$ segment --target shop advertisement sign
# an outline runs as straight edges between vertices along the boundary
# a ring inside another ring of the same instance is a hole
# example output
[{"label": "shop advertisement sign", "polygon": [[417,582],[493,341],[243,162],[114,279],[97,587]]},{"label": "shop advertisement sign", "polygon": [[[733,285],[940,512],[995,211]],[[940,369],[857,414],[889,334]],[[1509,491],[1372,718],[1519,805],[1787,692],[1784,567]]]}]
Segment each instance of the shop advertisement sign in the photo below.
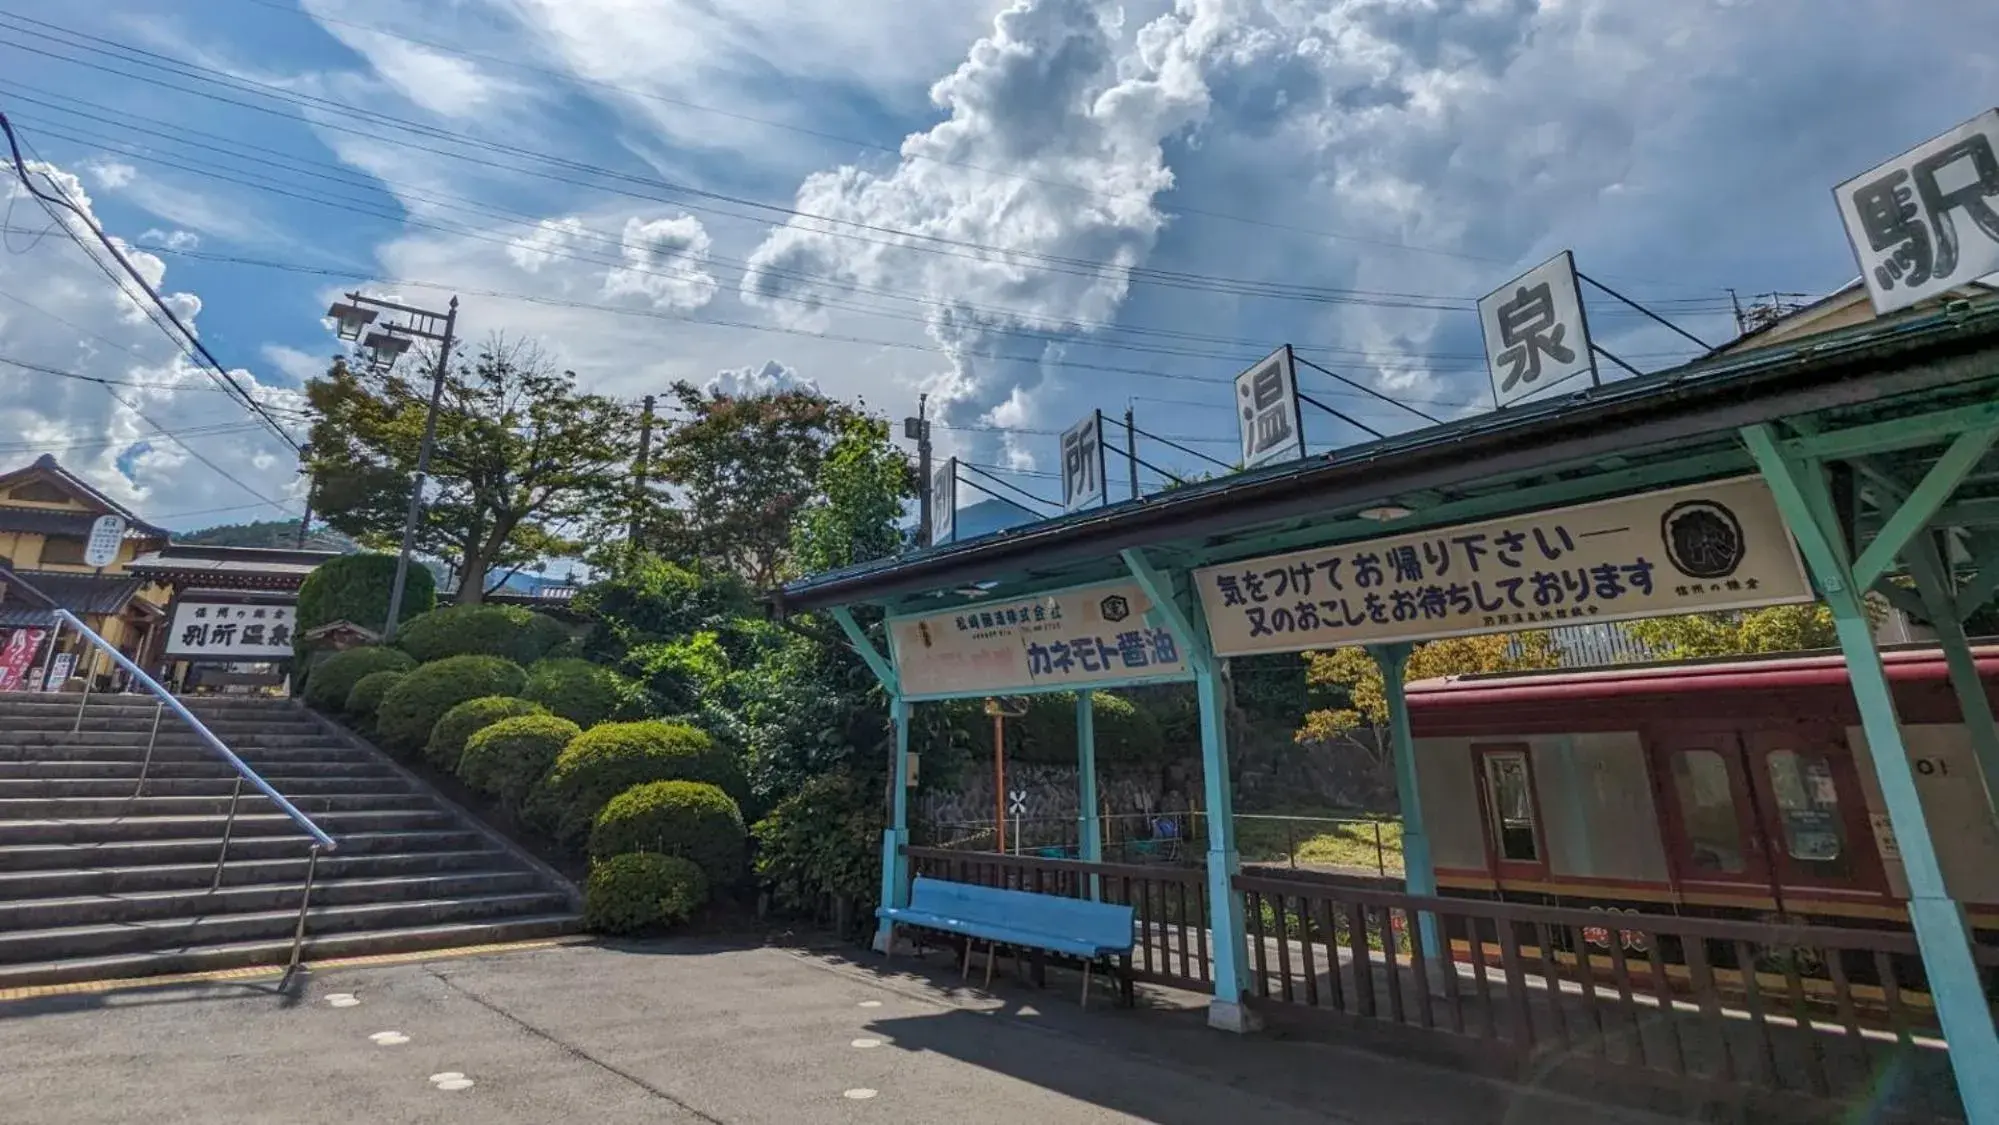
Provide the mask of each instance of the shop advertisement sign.
[{"label": "shop advertisement sign", "polygon": [[291,660],[296,606],[288,605],[231,604],[195,601],[176,602],[166,649],[167,657],[186,659],[225,659],[243,661]]},{"label": "shop advertisement sign", "polygon": [[1648,493],[1530,515],[1365,541],[1204,568],[1194,573],[1217,653],[1226,656],[1405,641],[1812,601],[1813,591],[1769,489],[1760,477],[1747,477]]},{"label": "shop advertisement sign", "polygon": [[961,607],[947,612],[890,619],[890,641],[903,693],[910,697],[992,694],[1138,680],[1186,678],[1189,668],[1171,632],[1144,620],[1152,605],[1136,584],[1112,582],[1034,596]]},{"label": "shop advertisement sign", "polygon": [[0,639],[0,691],[13,691],[21,687],[34,664],[46,631],[41,629],[23,628],[13,630]]}]

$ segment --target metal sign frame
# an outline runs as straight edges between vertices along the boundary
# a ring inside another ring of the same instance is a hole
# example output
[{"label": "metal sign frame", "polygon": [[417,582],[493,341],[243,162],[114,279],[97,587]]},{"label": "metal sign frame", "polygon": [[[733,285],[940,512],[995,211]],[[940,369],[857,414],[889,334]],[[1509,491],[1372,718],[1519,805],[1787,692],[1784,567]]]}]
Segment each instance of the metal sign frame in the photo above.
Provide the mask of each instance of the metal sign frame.
[{"label": "metal sign frame", "polygon": [[[1064,512],[1072,512],[1108,502],[1107,466],[1103,438],[1103,418],[1101,410],[1095,410],[1060,435],[1061,474]],[[1094,456],[1084,453],[1081,465],[1071,456],[1072,438],[1079,442],[1087,437],[1094,449]],[[1078,470],[1094,473],[1094,490],[1079,496],[1075,489]]]},{"label": "metal sign frame", "polygon": [[[1586,373],[1594,384],[1600,380],[1584,302],[1572,251],[1565,249],[1479,298],[1477,306],[1491,387],[1496,407],[1503,408]],[[1535,288],[1544,288],[1551,325],[1539,331],[1529,331],[1524,342],[1506,343],[1503,321],[1508,311],[1499,301],[1511,292],[1513,302],[1525,302]],[[1502,357],[1524,346],[1528,349],[1526,357],[1534,372],[1523,380],[1517,371],[1508,378],[1502,378]],[[1552,371],[1542,371],[1541,354],[1553,354],[1552,349],[1569,351],[1573,356]],[[1565,301],[1573,304],[1576,339],[1564,339],[1570,322],[1563,314]]]},{"label": "metal sign frame", "polygon": [[[1302,459],[1306,454],[1301,398],[1298,391],[1296,365],[1291,346],[1287,342],[1268,356],[1237,375],[1234,381],[1242,469],[1252,469],[1278,461]],[[1274,366],[1281,372],[1284,391],[1289,400],[1289,416],[1292,428],[1292,440],[1256,452],[1256,419],[1265,412],[1255,406],[1254,380]]]},{"label": "metal sign frame", "polygon": [[[1836,186],[1832,194],[1876,314],[1884,315],[1906,308],[1999,271],[1999,107],[1977,115]],[[1950,171],[1971,177],[1970,183],[1949,191],[1940,180]],[[1985,244],[1981,255],[1967,258],[1962,252],[1976,240]],[[1971,232],[1962,231],[1953,213],[1962,210],[1970,221]]]},{"label": "metal sign frame", "polygon": [[957,461],[956,456],[949,458],[933,472],[931,480],[925,485],[930,489],[931,505],[931,529],[930,546],[955,540]]}]

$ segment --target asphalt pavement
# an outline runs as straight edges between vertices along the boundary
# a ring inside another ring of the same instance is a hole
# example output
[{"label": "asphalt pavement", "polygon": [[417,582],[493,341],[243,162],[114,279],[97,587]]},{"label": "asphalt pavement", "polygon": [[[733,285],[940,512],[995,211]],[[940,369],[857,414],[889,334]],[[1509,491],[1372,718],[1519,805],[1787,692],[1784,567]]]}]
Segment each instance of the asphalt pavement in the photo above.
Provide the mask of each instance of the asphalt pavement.
[{"label": "asphalt pavement", "polygon": [[1080,1011],[1074,990],[995,981],[994,992],[962,986],[942,955],[888,962],[850,951],[664,942],[617,947],[576,944],[509,953],[314,971],[286,996],[271,981],[160,986],[0,1002],[0,1120],[21,1125],[137,1122],[536,1125],[552,1122],[861,1123],[1300,1123],[1309,1122],[1641,1125],[1665,1120],[1343,1048],[1266,1036],[1236,1038],[1203,1027],[1198,997],[1145,990],[1137,1010],[1115,1009],[1103,993]]}]

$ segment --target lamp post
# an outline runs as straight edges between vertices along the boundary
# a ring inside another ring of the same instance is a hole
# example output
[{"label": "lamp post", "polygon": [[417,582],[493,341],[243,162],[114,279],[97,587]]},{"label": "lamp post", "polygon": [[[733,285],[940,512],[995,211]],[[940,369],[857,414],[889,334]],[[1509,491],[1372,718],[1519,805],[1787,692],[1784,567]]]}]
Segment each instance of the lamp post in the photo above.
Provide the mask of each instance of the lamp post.
[{"label": "lamp post", "polygon": [[[337,302],[328,310],[340,339],[359,342],[375,371],[388,371],[417,338],[431,340],[440,344],[428,407],[382,638],[385,643],[395,639],[424,487],[435,439],[438,412],[453,341],[458,302],[454,296],[444,314],[349,292],[345,302]],[[368,332],[381,312],[401,314],[401,318]]]}]

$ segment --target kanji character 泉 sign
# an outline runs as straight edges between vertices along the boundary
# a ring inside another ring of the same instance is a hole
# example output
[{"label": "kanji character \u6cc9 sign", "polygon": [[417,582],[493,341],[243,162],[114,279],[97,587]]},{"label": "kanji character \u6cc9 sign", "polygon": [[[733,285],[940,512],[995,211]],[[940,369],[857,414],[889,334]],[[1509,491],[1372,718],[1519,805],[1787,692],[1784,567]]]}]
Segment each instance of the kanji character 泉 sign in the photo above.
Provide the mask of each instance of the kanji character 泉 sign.
[{"label": "kanji character \u6cc9 sign", "polygon": [[1236,377],[1237,410],[1240,429],[1242,466],[1246,469],[1276,461],[1297,459],[1305,455],[1294,359],[1288,344]]},{"label": "kanji character \u6cc9 sign", "polygon": [[1495,400],[1502,407],[1581,373],[1595,370],[1572,255],[1566,250],[1479,300],[1478,306]]},{"label": "kanji character \u6cc9 sign", "polygon": [[189,659],[230,659],[242,661],[289,660],[292,656],[296,606],[178,601],[175,605],[165,653],[169,657]]},{"label": "kanji character \u6cc9 sign", "polygon": [[1999,271],[1999,109],[1991,110],[1837,187],[1835,197],[1875,308],[1883,315]]},{"label": "kanji character \u6cc9 sign", "polygon": [[1770,491],[1758,476],[1655,492],[1537,514],[1209,567],[1195,572],[1216,652],[1225,656],[1391,642],[1810,601],[1814,596]]},{"label": "kanji character \u6cc9 sign", "polygon": [[1096,683],[1188,678],[1188,666],[1171,631],[1145,621],[1152,604],[1134,583],[1109,583],[889,620],[889,636],[903,695],[909,699],[947,695],[998,695],[1040,688],[1083,687]]},{"label": "kanji character \u6cc9 sign", "polygon": [[1090,415],[1061,435],[1062,479],[1065,511],[1073,511],[1104,502],[1106,498],[1105,456],[1101,438],[1101,412],[1093,411]]}]

